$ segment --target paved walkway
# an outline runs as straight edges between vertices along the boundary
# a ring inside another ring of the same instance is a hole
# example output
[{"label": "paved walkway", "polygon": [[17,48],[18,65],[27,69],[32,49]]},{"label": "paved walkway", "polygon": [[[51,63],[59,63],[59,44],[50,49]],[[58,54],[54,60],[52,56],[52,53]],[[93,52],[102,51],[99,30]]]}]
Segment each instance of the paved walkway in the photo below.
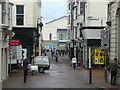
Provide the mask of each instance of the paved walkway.
[{"label": "paved walkway", "polygon": [[14,71],[14,73],[3,82],[3,88],[116,88],[117,90],[118,86],[111,86],[110,83],[104,81],[104,70],[101,68],[97,68],[93,70],[92,71],[92,84],[89,84],[89,71],[83,67],[80,69],[76,69],[74,70],[70,65],[71,62],[70,61],[66,56],[59,57],[59,58],[58,62],[55,62],[55,59],[51,57],[49,53],[46,54],[49,55],[51,63],[51,67],[49,71],[47,71],[44,73],[33,75],[29,74],[27,78],[27,83],[24,83],[23,80],[23,71]]}]

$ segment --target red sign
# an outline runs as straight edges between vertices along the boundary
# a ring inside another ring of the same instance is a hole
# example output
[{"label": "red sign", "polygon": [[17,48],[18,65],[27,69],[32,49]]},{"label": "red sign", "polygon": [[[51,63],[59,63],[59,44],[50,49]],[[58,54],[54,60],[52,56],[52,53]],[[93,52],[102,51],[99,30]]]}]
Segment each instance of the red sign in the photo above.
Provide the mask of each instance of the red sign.
[{"label": "red sign", "polygon": [[10,39],[9,41],[9,45],[12,46],[19,46],[20,44],[20,39]]},{"label": "red sign", "polygon": [[109,50],[111,49],[102,49],[102,51],[107,52],[111,51]]}]

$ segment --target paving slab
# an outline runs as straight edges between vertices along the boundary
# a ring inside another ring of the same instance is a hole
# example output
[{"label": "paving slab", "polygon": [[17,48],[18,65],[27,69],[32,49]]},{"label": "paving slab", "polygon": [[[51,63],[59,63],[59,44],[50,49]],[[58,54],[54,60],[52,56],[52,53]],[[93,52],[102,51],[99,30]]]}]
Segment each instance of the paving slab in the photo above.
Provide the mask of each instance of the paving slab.
[{"label": "paving slab", "polygon": [[50,56],[50,53],[47,53],[47,54],[49,57],[51,62],[51,66],[50,70],[46,71],[44,72],[46,73],[36,73],[35,75],[31,75],[31,72],[27,77],[27,81],[25,84],[23,81],[23,71],[21,70],[15,70],[10,77],[7,78],[3,83],[3,88],[69,88],[71,90],[75,88],[95,88],[101,90],[106,89],[104,88],[110,89],[108,88],[119,89],[117,85],[115,86],[110,85],[110,83],[106,82],[105,83],[104,76],[104,68],[97,68],[93,70],[92,71],[92,84],[89,84],[89,70],[83,67],[82,66],[79,70],[78,68],[74,69],[70,66],[71,62],[67,56],[63,56],[59,57],[58,63],[57,61],[56,63],[54,58]]}]

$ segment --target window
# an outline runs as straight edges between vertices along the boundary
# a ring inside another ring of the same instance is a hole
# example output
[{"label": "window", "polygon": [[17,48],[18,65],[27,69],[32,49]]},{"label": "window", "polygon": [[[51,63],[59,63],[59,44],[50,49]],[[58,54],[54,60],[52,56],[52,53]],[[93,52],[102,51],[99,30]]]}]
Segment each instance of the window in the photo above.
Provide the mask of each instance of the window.
[{"label": "window", "polygon": [[84,2],[80,2],[80,14],[84,14]]},{"label": "window", "polygon": [[[80,29],[80,37],[83,37],[82,32]],[[84,27],[83,26],[82,22],[80,25],[80,28]]]},{"label": "window", "polygon": [[8,2],[2,2],[2,24],[4,24],[8,25]]},{"label": "window", "polygon": [[66,30],[68,31],[68,39],[70,39],[70,29]]},{"label": "window", "polygon": [[59,34],[59,40],[63,40],[63,34]]},{"label": "window", "polygon": [[75,37],[77,40],[77,26],[75,29]]},{"label": "window", "polygon": [[9,9],[8,20],[8,24],[10,29],[12,30],[12,6],[14,5],[10,4],[9,3],[9,7],[8,11]]},{"label": "window", "polygon": [[68,9],[69,10],[70,10],[70,6],[71,6],[69,2]]},{"label": "window", "polygon": [[49,36],[49,40],[52,40],[52,34],[50,32]]},{"label": "window", "polygon": [[24,6],[22,5],[17,5],[16,8],[16,25],[24,25]]},{"label": "window", "polygon": [[70,15],[68,15],[68,24],[70,24]]}]

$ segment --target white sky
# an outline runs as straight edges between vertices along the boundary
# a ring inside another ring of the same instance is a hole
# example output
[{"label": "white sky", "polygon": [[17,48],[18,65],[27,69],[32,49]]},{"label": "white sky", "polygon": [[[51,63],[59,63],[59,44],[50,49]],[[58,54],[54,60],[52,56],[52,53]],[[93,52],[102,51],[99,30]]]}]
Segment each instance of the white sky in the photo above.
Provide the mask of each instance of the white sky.
[{"label": "white sky", "polygon": [[45,23],[58,18],[63,16],[67,15],[67,0],[41,0],[42,2],[42,15],[43,19],[42,17],[42,22]]}]

